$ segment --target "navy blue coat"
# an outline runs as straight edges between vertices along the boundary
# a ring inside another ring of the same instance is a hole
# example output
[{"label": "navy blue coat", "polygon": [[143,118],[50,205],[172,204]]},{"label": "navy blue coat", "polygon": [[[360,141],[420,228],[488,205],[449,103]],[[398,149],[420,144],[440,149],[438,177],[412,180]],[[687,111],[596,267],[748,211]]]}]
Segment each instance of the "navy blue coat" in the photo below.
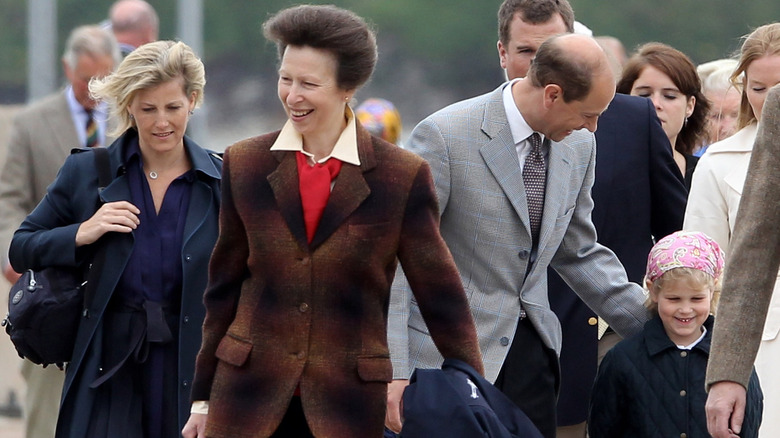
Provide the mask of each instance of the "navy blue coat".
[{"label": "navy blue coat", "polygon": [[[679,350],[665,333],[661,319],[656,317],[647,322],[642,333],[617,344],[603,359],[595,384],[588,422],[590,438],[623,438],[678,437],[699,438],[710,437],[707,430],[705,408],[707,395],[705,391],[705,376],[711,341],[713,319],[711,315],[704,324],[707,329],[706,337],[690,350]],[[746,417],[740,437],[756,437],[761,420],[763,407],[763,397],[755,370],[750,379],[747,395]]]},{"label": "navy blue coat", "polygon": [[456,359],[445,359],[441,369],[416,369],[413,374],[403,396],[404,423],[400,438],[428,438],[432,437],[467,438],[479,437],[492,438],[542,438],[542,434],[520,408],[470,366],[464,362]]},{"label": "navy blue coat", "polygon": [[[185,137],[184,144],[196,174],[196,180],[193,184],[181,249],[183,279],[179,326],[178,415],[180,430],[189,417],[190,389],[194,371],[195,358],[201,343],[201,328],[205,313],[202,297],[207,283],[208,261],[218,235],[218,220],[222,161],[220,157],[205,150]],[[79,225],[94,214],[98,201],[97,177],[93,153],[87,148],[69,156],[43,199],[24,221],[13,237],[9,252],[10,263],[19,272],[51,266],[79,266],[90,248],[75,248],[75,236]],[[82,319],[76,339],[72,361],[68,364],[56,434],[57,438],[86,436],[96,392],[88,387],[99,375],[103,339],[102,326],[103,315],[134,247],[133,234],[109,233],[98,241],[109,246],[103,271],[98,275],[95,296],[89,310],[89,316]],[[132,128],[108,147],[113,181],[99,194],[103,203],[132,199],[122,159],[125,145],[138,134]]]},{"label": "navy blue coat", "polygon": [[[674,161],[670,145],[649,99],[616,94],[605,113],[599,119],[598,128],[595,133],[597,145],[595,181],[592,191],[594,206],[592,216],[599,242],[613,251],[624,266],[629,280],[641,284],[649,251],[653,245],[653,236],[660,238],[681,229],[686,205],[687,194],[682,177]],[[559,318],[562,326],[561,381],[558,405],[558,425],[578,424],[586,420],[588,403],[597,365],[597,316],[563,281],[553,270],[549,268],[548,287],[551,308]]]}]

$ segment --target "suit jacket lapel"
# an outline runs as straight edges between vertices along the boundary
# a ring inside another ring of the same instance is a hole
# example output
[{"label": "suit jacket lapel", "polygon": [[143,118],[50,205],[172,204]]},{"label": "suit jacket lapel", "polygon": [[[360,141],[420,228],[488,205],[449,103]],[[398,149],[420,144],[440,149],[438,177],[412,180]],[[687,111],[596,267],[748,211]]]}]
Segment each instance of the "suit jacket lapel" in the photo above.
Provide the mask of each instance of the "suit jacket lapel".
[{"label": "suit jacket lapel", "polygon": [[56,134],[52,137],[56,139],[56,145],[62,152],[65,156],[69,155],[71,150],[82,146],[79,142],[78,136],[67,101],[64,91],[62,92],[57,100],[57,105],[45,108],[46,114],[44,123]]},{"label": "suit jacket lapel", "polygon": [[549,151],[544,209],[541,223],[539,245],[540,251],[544,246],[551,235],[551,231],[555,224],[556,218],[566,212],[560,211],[561,207],[561,200],[571,198],[566,192],[570,186],[566,183],[570,180],[571,170],[571,162],[572,146],[565,142],[552,142],[548,139],[544,139]]},{"label": "suit jacket lapel", "polygon": [[315,248],[323,242],[340,227],[345,220],[356,210],[369,195],[371,191],[362,173],[376,167],[376,161],[371,136],[364,128],[358,126],[358,135],[357,139],[359,156],[361,163],[359,167],[347,163],[343,164],[311,244],[311,248]]},{"label": "suit jacket lapel", "polygon": [[480,153],[488,168],[506,195],[511,204],[517,213],[530,236],[530,222],[526,194],[516,149],[502,100],[503,85],[489,95],[485,108],[485,113],[481,129],[491,140],[480,148]]},{"label": "suit jacket lapel", "polygon": [[281,214],[292,234],[302,248],[308,247],[307,238],[299,189],[299,183],[296,158],[295,153],[287,152],[273,152],[274,156],[281,162],[276,170],[268,175],[267,179],[274,193],[275,198]]}]

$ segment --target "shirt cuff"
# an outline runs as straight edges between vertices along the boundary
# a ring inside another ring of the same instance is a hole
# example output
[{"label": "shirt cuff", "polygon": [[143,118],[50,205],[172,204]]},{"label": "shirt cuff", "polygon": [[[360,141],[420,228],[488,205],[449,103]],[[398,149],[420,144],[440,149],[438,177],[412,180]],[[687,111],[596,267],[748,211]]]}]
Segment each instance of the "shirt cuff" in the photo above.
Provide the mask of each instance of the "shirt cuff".
[{"label": "shirt cuff", "polygon": [[190,413],[193,414],[200,414],[207,415],[208,413],[209,405],[209,401],[194,401],[192,404]]}]

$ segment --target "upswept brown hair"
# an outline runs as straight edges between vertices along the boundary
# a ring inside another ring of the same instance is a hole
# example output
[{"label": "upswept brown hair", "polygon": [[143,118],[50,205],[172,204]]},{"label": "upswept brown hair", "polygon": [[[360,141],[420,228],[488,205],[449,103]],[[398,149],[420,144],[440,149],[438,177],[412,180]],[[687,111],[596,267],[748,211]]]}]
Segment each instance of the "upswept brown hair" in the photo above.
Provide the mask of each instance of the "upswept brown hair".
[{"label": "upswept brown hair", "polygon": [[747,83],[747,70],[750,64],[757,59],[766,56],[771,56],[780,54],[780,23],[776,22],[758,27],[751,33],[743,37],[744,41],[741,47],[737,66],[730,78],[731,81],[737,88],[742,90],[742,94],[738,122],[738,130],[757,121],[756,116],[747,98],[747,94],[743,82]]},{"label": "upswept brown hair", "polygon": [[574,13],[570,3],[566,0],[505,0],[501,5],[498,12],[498,27],[499,39],[504,46],[509,45],[510,35],[510,27],[515,14],[520,13],[523,21],[533,24],[541,24],[546,23],[551,20],[556,13],[560,14],[569,33],[574,33]]},{"label": "upswept brown hair", "polygon": [[617,93],[629,94],[636,80],[647,66],[651,66],[668,76],[675,85],[687,98],[694,97],[695,101],[693,112],[687,119],[676,139],[675,150],[687,155],[692,154],[693,150],[698,146],[706,135],[707,118],[710,106],[709,102],[702,93],[701,82],[693,62],[682,52],[666,44],[655,42],[650,42],[639,47],[636,54],[632,56],[624,67],[622,76],[617,85]]},{"label": "upswept brown hair", "polygon": [[354,90],[366,83],[371,76],[377,61],[376,35],[364,19],[352,12],[332,5],[301,5],[281,10],[270,17],[263,25],[264,37],[277,44],[278,56],[280,62],[288,45],[307,46],[328,51],[334,55],[337,61],[337,85],[344,90]]}]

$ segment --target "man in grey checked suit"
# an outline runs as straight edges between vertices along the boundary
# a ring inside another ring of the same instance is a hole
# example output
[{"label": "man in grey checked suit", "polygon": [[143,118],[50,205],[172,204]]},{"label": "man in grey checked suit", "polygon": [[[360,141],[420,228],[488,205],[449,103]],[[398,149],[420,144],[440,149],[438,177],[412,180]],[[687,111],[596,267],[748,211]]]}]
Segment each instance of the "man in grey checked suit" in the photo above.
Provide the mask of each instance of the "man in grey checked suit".
[{"label": "man in grey checked suit", "polygon": [[[7,260],[7,250],[14,232],[43,197],[49,184],[54,180],[59,169],[73,148],[83,147],[88,143],[86,128],[90,111],[97,122],[98,145],[107,146],[111,139],[106,136],[106,104],[99,104],[89,97],[88,82],[92,77],[105,75],[111,72],[119,60],[119,47],[111,32],[96,26],[81,26],[71,32],[61,61],[68,83],[66,88],[29,105],[15,117],[6,150],[7,156],[0,175],[0,261],[5,276],[12,284],[20,274],[14,272]],[[20,367],[27,386],[24,410],[26,438],[52,438],[54,434],[64,376],[64,372],[53,366],[45,368],[25,360]]]},{"label": "man in grey checked suit", "polygon": [[[591,218],[595,155],[595,132],[598,118],[614,96],[615,82],[605,53],[591,37],[570,34],[553,37],[540,46],[527,78],[507,82],[492,92],[450,106],[423,120],[414,130],[407,148],[424,157],[431,165],[441,209],[441,232],[457,263],[477,327],[486,377],[521,407],[547,438],[555,436],[555,401],[558,382],[557,354],[561,343],[560,324],[548,305],[546,267],[552,266],[590,306],[606,319],[623,337],[639,332],[649,316],[642,304],[644,297],[641,287],[628,281],[622,266],[610,250],[598,244]],[[389,387],[387,426],[399,430],[398,404],[403,387],[414,368],[438,368],[442,360],[428,333],[401,271],[394,280],[389,319],[389,343],[396,380]],[[521,166],[530,148],[528,137],[534,132],[542,135],[547,173],[546,195],[538,242],[532,240]]]}]

